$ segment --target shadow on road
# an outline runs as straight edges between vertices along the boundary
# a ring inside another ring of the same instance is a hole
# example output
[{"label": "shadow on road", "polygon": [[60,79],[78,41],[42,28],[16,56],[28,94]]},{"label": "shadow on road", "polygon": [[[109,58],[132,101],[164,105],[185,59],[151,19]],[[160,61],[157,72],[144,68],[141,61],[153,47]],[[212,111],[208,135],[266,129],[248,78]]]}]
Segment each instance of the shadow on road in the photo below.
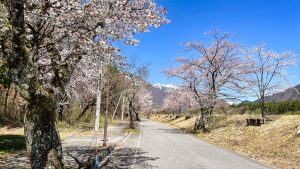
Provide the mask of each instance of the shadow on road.
[{"label": "shadow on road", "polygon": [[140,150],[141,149],[131,148],[123,148],[115,151],[112,155],[109,161],[105,167],[102,168],[107,169],[125,169],[135,167],[133,168],[148,169],[155,168],[157,167],[150,164],[149,163],[150,161],[154,161],[158,159],[159,158],[148,157],[144,154],[147,153]]},{"label": "shadow on road", "polygon": [[8,157],[2,158],[0,158],[0,168],[7,169],[18,169],[20,168],[25,169],[30,168],[30,164],[28,158],[28,153],[24,152],[19,152],[19,153],[12,155]]},{"label": "shadow on road", "polygon": [[171,129],[165,128],[157,128],[159,129],[154,129],[157,130],[162,131],[166,133],[177,134],[186,134],[186,133],[177,129],[173,129],[169,128]]},{"label": "shadow on road", "polygon": [[[66,166],[66,168],[78,168],[78,165],[72,157],[67,154],[68,153],[73,156],[77,158],[80,162],[85,161],[89,159],[89,157],[93,157],[95,155],[96,151],[94,147],[82,146],[81,147],[75,146],[69,146],[63,148],[64,162]],[[28,158],[29,154],[26,152],[19,152],[6,157],[0,158],[0,169],[22,169],[28,169],[30,168],[30,164]]]},{"label": "shadow on road", "polygon": [[[75,157],[81,162],[86,161],[91,157],[92,157],[96,155],[96,151],[95,147],[83,146],[67,146],[69,147],[64,147],[64,151],[63,149],[64,155],[64,161],[67,168],[77,168],[78,166],[77,162],[71,156]],[[71,155],[68,155],[69,154]]]}]

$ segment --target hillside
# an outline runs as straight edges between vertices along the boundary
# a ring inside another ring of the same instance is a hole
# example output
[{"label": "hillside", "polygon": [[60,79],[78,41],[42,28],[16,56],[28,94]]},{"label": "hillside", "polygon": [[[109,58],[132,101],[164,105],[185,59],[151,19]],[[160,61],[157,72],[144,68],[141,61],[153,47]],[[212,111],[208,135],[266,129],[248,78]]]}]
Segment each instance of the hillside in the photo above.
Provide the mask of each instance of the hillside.
[{"label": "hillside", "polygon": [[153,96],[153,99],[154,107],[158,109],[162,107],[164,103],[163,101],[168,94],[169,93],[173,91],[177,88],[179,87],[172,85],[166,85],[158,83],[153,85],[150,84],[148,89],[150,90]]},{"label": "hillside", "polygon": [[150,92],[151,91],[153,98],[153,103],[155,108],[159,108],[163,106],[163,101],[166,96],[167,96],[167,92],[164,92],[166,91],[159,89],[161,88],[157,88],[151,85],[149,87]]},{"label": "hillside", "polygon": [[266,98],[266,101],[269,102],[277,102],[289,100],[295,100],[300,99],[300,84],[294,87],[290,88],[289,88],[282,92],[280,92]]}]

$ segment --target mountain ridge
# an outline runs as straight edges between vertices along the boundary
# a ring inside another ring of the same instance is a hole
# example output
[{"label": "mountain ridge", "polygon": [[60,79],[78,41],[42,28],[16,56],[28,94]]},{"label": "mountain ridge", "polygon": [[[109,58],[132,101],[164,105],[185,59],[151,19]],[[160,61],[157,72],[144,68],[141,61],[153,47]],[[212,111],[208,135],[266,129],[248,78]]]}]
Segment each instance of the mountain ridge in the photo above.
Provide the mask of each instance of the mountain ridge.
[{"label": "mountain ridge", "polygon": [[274,95],[268,96],[266,97],[266,101],[269,102],[278,102],[290,100],[300,100],[300,84],[298,85],[297,85],[293,87],[287,89],[281,92],[273,94]]}]

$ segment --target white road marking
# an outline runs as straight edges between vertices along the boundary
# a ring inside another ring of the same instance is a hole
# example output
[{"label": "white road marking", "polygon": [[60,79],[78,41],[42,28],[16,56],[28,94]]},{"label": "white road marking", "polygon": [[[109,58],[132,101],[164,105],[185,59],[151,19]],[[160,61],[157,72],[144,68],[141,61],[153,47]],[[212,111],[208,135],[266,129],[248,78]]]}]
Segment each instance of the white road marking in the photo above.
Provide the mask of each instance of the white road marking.
[{"label": "white road marking", "polygon": [[133,166],[129,167],[133,169],[137,167],[137,163],[136,165],[137,161],[138,152],[139,150],[142,137],[142,122],[140,122],[140,132],[138,141],[137,146],[137,150],[135,151],[135,155],[133,156],[134,158],[133,162]]},{"label": "white road marking", "polygon": [[129,137],[130,137],[131,133],[129,133],[125,139],[120,143],[120,147],[121,146],[126,142]]},{"label": "white road marking", "polygon": [[142,136],[142,122],[140,128],[139,140],[138,141],[137,148],[140,148],[140,144]]}]

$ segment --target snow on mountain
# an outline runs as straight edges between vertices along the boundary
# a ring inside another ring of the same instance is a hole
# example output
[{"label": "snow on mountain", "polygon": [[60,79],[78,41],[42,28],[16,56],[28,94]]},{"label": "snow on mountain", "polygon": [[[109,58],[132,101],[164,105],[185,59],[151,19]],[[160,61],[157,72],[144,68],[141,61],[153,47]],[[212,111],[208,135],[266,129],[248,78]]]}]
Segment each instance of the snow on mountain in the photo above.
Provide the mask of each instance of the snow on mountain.
[{"label": "snow on mountain", "polygon": [[166,84],[156,83],[158,84],[150,85],[149,84],[149,89],[153,96],[154,107],[158,109],[159,109],[163,106],[164,102],[163,101],[168,94],[169,93],[179,88],[180,87],[170,84]]},{"label": "snow on mountain", "polygon": [[179,89],[179,87],[171,84],[166,84],[156,83],[158,84],[154,84],[153,87],[157,88],[164,91],[168,93],[177,89]]}]

